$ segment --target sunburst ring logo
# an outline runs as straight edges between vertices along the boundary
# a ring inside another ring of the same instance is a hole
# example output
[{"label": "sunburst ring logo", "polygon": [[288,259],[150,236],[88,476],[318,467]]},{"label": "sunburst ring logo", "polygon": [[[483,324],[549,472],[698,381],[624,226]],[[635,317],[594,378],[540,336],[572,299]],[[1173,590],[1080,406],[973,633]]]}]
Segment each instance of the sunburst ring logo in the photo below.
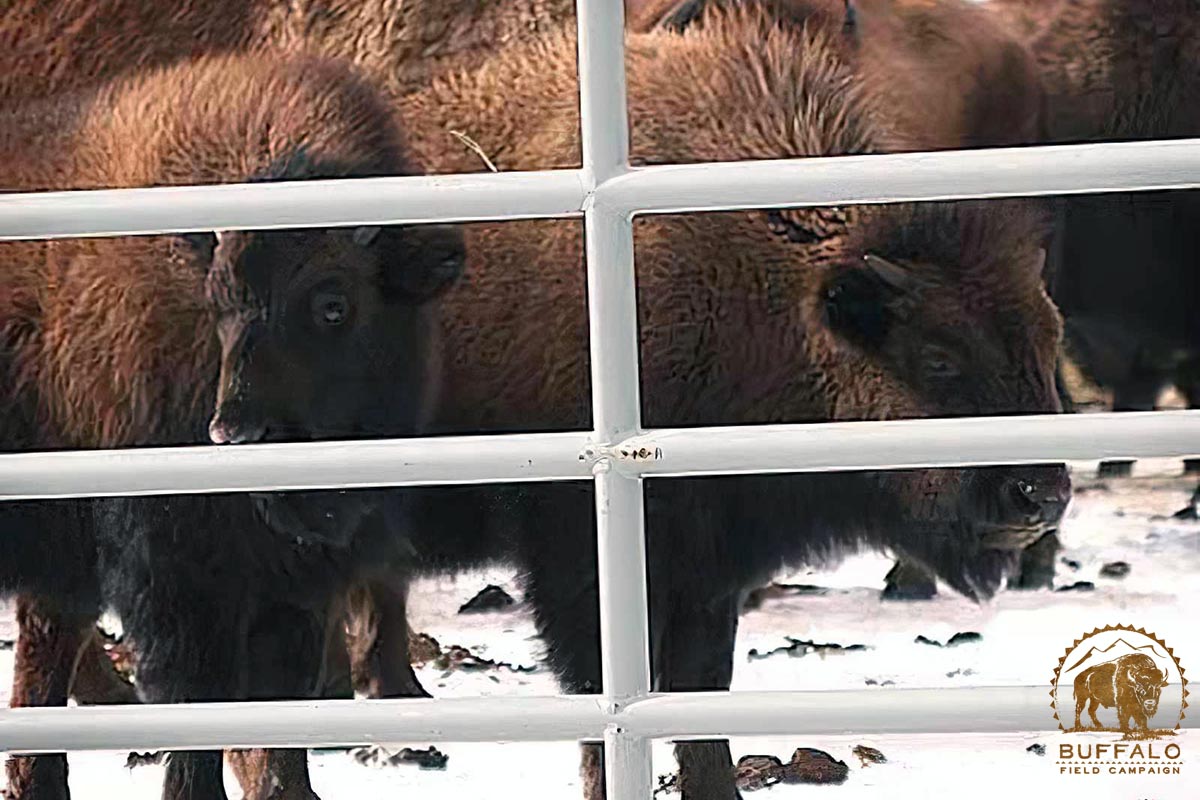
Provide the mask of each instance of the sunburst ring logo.
[{"label": "sunburst ring logo", "polygon": [[1117,625],[1098,628],[1079,638],[1065,650],[1054,671],[1051,694],[1053,711],[1060,730],[1066,733],[1099,732],[1120,733],[1124,739],[1150,739],[1172,735],[1179,729],[1186,713],[1188,693],[1185,671],[1171,648],[1154,634],[1132,626]]}]

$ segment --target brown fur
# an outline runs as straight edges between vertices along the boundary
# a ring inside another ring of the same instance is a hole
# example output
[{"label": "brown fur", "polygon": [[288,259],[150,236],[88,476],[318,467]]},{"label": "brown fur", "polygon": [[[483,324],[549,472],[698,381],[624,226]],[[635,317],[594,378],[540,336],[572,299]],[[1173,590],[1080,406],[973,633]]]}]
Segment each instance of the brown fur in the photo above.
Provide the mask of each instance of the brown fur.
[{"label": "brown fur", "polygon": [[1035,6],[1028,0],[995,0],[983,6],[1021,32],[1029,32],[1029,46],[1037,57],[1048,95],[1050,141],[1157,138],[1193,136],[1200,132],[1200,16],[1192,0],[1048,0]]},{"label": "brown fur", "polygon": [[300,0],[49,0],[7,0],[0,9],[0,106],[26,98],[36,98],[200,55],[261,50],[292,53],[310,52],[349,60],[369,72],[389,91],[405,92],[450,69],[466,67],[503,44],[540,35],[574,20],[574,0]]},{"label": "brown fur", "polygon": [[[0,316],[5,336],[13,347],[15,384],[5,390],[33,390],[40,399],[41,446],[101,447],[195,441],[194,421],[210,416],[219,356],[203,271],[190,265],[188,249],[174,237],[122,237],[3,244],[8,292]],[[389,123],[390,115],[367,85],[348,80],[345,72],[320,61],[300,60],[278,69],[258,60],[217,59],[192,68],[132,80],[80,105],[78,115],[63,119],[65,103],[9,121],[0,144],[6,187],[13,190],[126,187],[227,182],[263,174],[303,145],[310,157],[345,164],[377,163],[382,172],[400,161],[401,142]]]},{"label": "brown fur", "polygon": [[[0,247],[5,263],[4,291],[0,293],[0,328],[5,342],[5,404],[24,413],[6,418],[4,448],[107,447],[201,441],[213,407],[220,355],[212,299],[229,278],[197,261],[197,253],[179,237],[126,237],[10,243]],[[235,182],[266,176],[300,153],[316,163],[377,173],[406,172],[402,141],[379,94],[341,66],[314,59],[213,58],[183,67],[139,76],[92,93],[71,94],[58,101],[5,110],[0,122],[0,157],[7,191]],[[37,632],[64,629],[66,622],[46,614],[32,597],[20,601],[22,633],[13,699],[15,704],[66,703],[66,679],[85,640],[76,635],[60,647],[41,646]],[[50,770],[19,759],[11,769],[17,798],[35,769]],[[83,651],[90,675],[95,678],[95,652]],[[79,689],[93,699],[99,688],[91,683]]]},{"label": "brown fur", "polygon": [[[15,663],[10,704],[14,707],[66,705],[73,672],[89,638],[94,632],[93,619],[64,613],[50,601],[27,598],[18,605],[16,619],[19,635],[14,656]],[[51,797],[46,791],[48,787],[54,791],[66,786],[68,769],[65,753],[35,757],[12,757],[7,760],[8,796],[17,799]]]},{"label": "brown fur", "polygon": [[320,800],[309,785],[306,762],[308,752],[302,748],[281,750],[230,750],[225,753],[226,760],[243,791],[244,800]]},{"label": "brown fur", "polygon": [[[818,288],[843,260],[892,238],[907,225],[957,224],[932,207],[887,207],[790,211],[788,216],[824,236],[818,245],[799,246],[771,233],[761,211],[641,218],[636,222],[646,423],[651,425],[845,418],[874,395],[886,376],[819,330],[803,330],[820,316]],[[664,33],[630,37],[628,74],[633,153],[643,161],[694,162],[866,152],[877,147],[870,106],[854,77],[819,37],[802,37],[745,14],[682,36]],[[461,430],[515,426],[550,428],[586,425],[587,371],[580,232],[574,223],[549,221],[469,228],[470,283],[442,303],[443,328],[450,341],[441,428]],[[564,36],[506,54],[469,77],[457,77],[414,96],[402,106],[406,115],[422,121],[411,137],[414,157],[431,172],[478,170],[477,158],[446,142],[440,131],[449,126],[473,136],[503,172],[572,161],[578,147],[571,44]],[[961,275],[928,299],[949,326],[963,324],[973,308],[1012,308],[1011,322],[1040,354],[1053,349],[1058,335],[1058,319],[1039,285],[1033,215],[1010,203],[991,207],[946,244]],[[817,398],[790,362],[773,354],[802,347],[806,361],[839,376],[838,403]],[[872,412],[889,417],[920,414],[917,398],[897,395]],[[948,263],[920,264],[921,254],[912,254],[914,269],[934,275]],[[709,296],[725,296],[729,305],[713,317]],[[549,370],[511,370],[511,364],[553,364]]]},{"label": "brown fur", "polygon": [[1017,36],[980,7],[962,0],[854,0],[849,18],[844,0],[678,0],[653,4],[637,24],[702,25],[706,9],[734,6],[754,6],[784,25],[825,29],[840,46],[891,132],[885,144],[889,150],[929,150],[1010,145],[1034,142],[1041,137],[1043,92],[1036,62]]}]

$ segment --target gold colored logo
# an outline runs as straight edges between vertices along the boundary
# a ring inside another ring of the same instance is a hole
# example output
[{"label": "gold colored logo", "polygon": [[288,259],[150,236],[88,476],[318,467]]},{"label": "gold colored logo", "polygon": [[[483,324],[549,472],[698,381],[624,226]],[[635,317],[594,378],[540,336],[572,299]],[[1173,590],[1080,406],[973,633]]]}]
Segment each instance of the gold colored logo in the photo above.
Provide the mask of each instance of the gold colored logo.
[{"label": "gold colored logo", "polygon": [[[1065,650],[1054,672],[1051,695],[1055,719],[1063,733],[1072,735],[1071,740],[1059,742],[1058,764],[1061,774],[1089,775],[1108,774],[1180,774],[1182,762],[1181,745],[1171,740],[1179,729],[1186,712],[1188,692],[1185,672],[1171,648],[1154,634],[1133,626],[1118,625],[1098,628],[1080,638]],[[1120,734],[1115,739],[1098,734]]]}]

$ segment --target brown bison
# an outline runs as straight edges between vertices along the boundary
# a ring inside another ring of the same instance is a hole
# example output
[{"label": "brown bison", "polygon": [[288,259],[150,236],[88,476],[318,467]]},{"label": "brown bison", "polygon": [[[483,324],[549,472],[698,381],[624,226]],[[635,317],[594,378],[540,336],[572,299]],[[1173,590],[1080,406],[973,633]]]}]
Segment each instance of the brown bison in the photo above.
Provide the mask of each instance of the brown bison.
[{"label": "brown bison", "polygon": [[[460,238],[443,227],[421,227],[76,239],[5,244],[0,312],[6,415],[4,449],[123,446],[414,434],[423,428],[436,385],[435,330],[427,301],[456,276],[462,259]],[[190,497],[4,505],[0,588],[23,595],[15,704],[64,704],[73,659],[103,604],[117,612],[137,653],[138,686],[145,699],[161,702],[246,697],[302,697],[317,692],[328,619],[350,584],[407,558],[394,509],[383,507],[379,492],[337,496],[314,493]],[[109,87],[7,110],[0,129],[0,162],[5,188],[27,190],[183,184],[403,174],[413,171],[390,109],[376,90],[343,65],[311,58],[223,57],[133,77]],[[165,797],[222,797],[220,754],[176,754],[168,767]],[[18,796],[65,796],[65,766],[61,757],[13,761],[10,772]]]},{"label": "brown bison", "polygon": [[[1041,216],[1022,202],[760,211],[641,218],[636,223],[644,419],[647,426],[868,419],[1055,411],[1054,367],[1060,322],[1041,284]],[[813,563],[861,546],[894,548],[974,597],[994,590],[1013,552],[1057,521],[1062,501],[1041,505],[1036,496],[1062,498],[1066,472],[1053,466],[678,480],[647,485],[653,686],[662,692],[728,688],[740,595],[784,564]],[[780,25],[751,10],[712,14],[695,30],[630,37],[628,66],[632,151],[641,161],[694,162],[872,152],[893,139],[879,130],[873,102],[829,34]],[[440,431],[578,428],[589,424],[587,342],[580,230],[573,222],[550,221],[467,228],[469,281],[439,306],[446,346],[444,393],[434,426]],[[503,557],[518,560],[552,665],[572,693],[600,690],[594,544],[585,522],[593,514],[589,486],[430,489],[415,492],[413,540],[420,559],[434,568]],[[446,128],[467,132],[503,171],[570,161],[579,150],[573,38],[563,35],[502,54],[479,69],[408,97],[402,104],[417,162],[429,172],[477,171],[479,162],[443,135]],[[726,747],[706,744],[680,747],[686,797],[731,797],[734,792]]]},{"label": "brown bison", "polygon": [[317,0],[303,3],[281,3],[274,0],[7,0],[0,8],[0,106],[16,100],[41,97],[199,55],[253,51],[310,53],[350,60],[369,73],[389,91],[404,92],[427,83],[435,75],[470,65],[507,42],[533,38],[574,19],[574,0]]},{"label": "brown bison", "polygon": [[1082,710],[1087,706],[1089,716],[1096,729],[1104,728],[1095,713],[1100,706],[1116,709],[1118,727],[1123,731],[1148,730],[1148,720],[1156,714],[1162,688],[1168,685],[1167,677],[1150,656],[1142,653],[1124,655],[1113,661],[1091,666],[1079,673],[1074,680],[1075,716],[1074,728],[1080,731]]},{"label": "brown bison", "polygon": [[[670,0],[642,3],[645,8],[631,13],[630,23],[641,30],[656,26],[682,30],[702,25],[707,8],[753,6],[787,27],[820,27],[830,32],[859,76],[861,88],[871,95],[885,133],[885,146],[892,151],[909,149],[932,150],[1024,144],[1041,139],[1044,95],[1037,65],[1023,42],[985,10],[964,0]],[[888,130],[897,138],[887,142]]]},{"label": "brown bison", "polygon": [[[1043,92],[1036,61],[1019,38],[979,6],[956,0],[667,0],[642,4],[646,7],[631,22],[639,26],[684,30],[702,26],[707,8],[747,6],[757,8],[785,26],[824,29],[838,43],[889,134],[880,142],[888,150],[929,150],[1022,144],[1043,139]],[[1048,533],[1024,553],[1008,585],[1013,588],[1041,588],[1051,586],[1059,546],[1057,534]],[[887,576],[884,599],[924,599],[936,595],[936,579],[925,567],[901,560]],[[1042,486],[1031,499],[1061,508],[1066,501],[1056,486],[1045,493]]]}]

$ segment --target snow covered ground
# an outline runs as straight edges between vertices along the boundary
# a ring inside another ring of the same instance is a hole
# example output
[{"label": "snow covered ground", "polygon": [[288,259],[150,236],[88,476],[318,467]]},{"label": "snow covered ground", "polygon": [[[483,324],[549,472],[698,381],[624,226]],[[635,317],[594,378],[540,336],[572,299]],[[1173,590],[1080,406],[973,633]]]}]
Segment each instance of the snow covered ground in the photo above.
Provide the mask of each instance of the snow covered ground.
[{"label": "snow covered ground", "polygon": [[[1200,580],[1200,524],[1170,519],[1187,500],[1195,479],[1168,477],[1098,480],[1076,473],[1077,495],[1062,534],[1067,549],[1056,578],[1059,586],[1090,580],[1094,591],[1003,592],[989,605],[976,606],[944,590],[936,600],[916,603],[883,603],[878,596],[891,560],[877,553],[855,557],[832,571],[808,571],[780,578],[780,582],[820,586],[825,592],[778,597],[742,617],[733,690],[859,688],[887,692],[886,686],[1047,685],[1063,648],[1095,626],[1127,622],[1154,632],[1173,646],[1185,667],[1200,665]],[[1184,777],[1060,777],[1055,765],[1053,737],[1045,733],[1006,735],[815,736],[733,739],[734,755],[773,754],[787,760],[796,747],[820,748],[850,766],[849,780],[836,787],[777,786],[754,794],[779,800],[817,793],[831,798],[1048,797],[1084,795],[1115,800],[1195,798],[1199,779],[1186,763]],[[315,787],[325,800],[391,798],[404,789],[412,796],[513,798],[580,797],[576,744],[448,744],[437,746],[450,757],[444,771],[424,771],[412,766],[361,766],[346,751],[318,752],[310,756]],[[498,583],[519,599],[519,588],[511,573],[495,570],[421,582],[413,588],[411,610],[415,626],[446,644],[464,645],[480,656],[527,665],[536,665],[540,647],[529,616],[519,604],[504,612],[466,616],[455,611],[487,583]],[[117,796],[129,800],[157,798],[161,777],[160,767],[124,768],[127,753],[72,754],[71,783],[76,800]],[[544,669],[526,675],[505,670],[447,673],[428,665],[419,671],[424,686],[436,696],[554,693],[554,680]],[[868,650],[795,658],[785,654],[750,660],[749,651],[765,652],[788,644],[787,636],[824,643],[869,645]],[[944,649],[914,642],[917,634],[943,642],[960,630],[982,633],[981,642]],[[850,751],[861,743],[881,750],[888,762],[864,767]],[[667,774],[675,768],[668,741],[655,747],[656,774]],[[1101,566],[1114,561],[1128,562],[1131,571],[1123,580],[1100,577]],[[0,651],[0,683],[6,696],[11,674],[11,651]],[[0,638],[12,637],[11,612],[0,613]],[[1177,739],[1185,748],[1200,747],[1200,736],[1187,731]],[[1043,758],[1025,750],[1038,741],[1051,746]],[[237,795],[236,782],[228,780],[232,797]]]}]

